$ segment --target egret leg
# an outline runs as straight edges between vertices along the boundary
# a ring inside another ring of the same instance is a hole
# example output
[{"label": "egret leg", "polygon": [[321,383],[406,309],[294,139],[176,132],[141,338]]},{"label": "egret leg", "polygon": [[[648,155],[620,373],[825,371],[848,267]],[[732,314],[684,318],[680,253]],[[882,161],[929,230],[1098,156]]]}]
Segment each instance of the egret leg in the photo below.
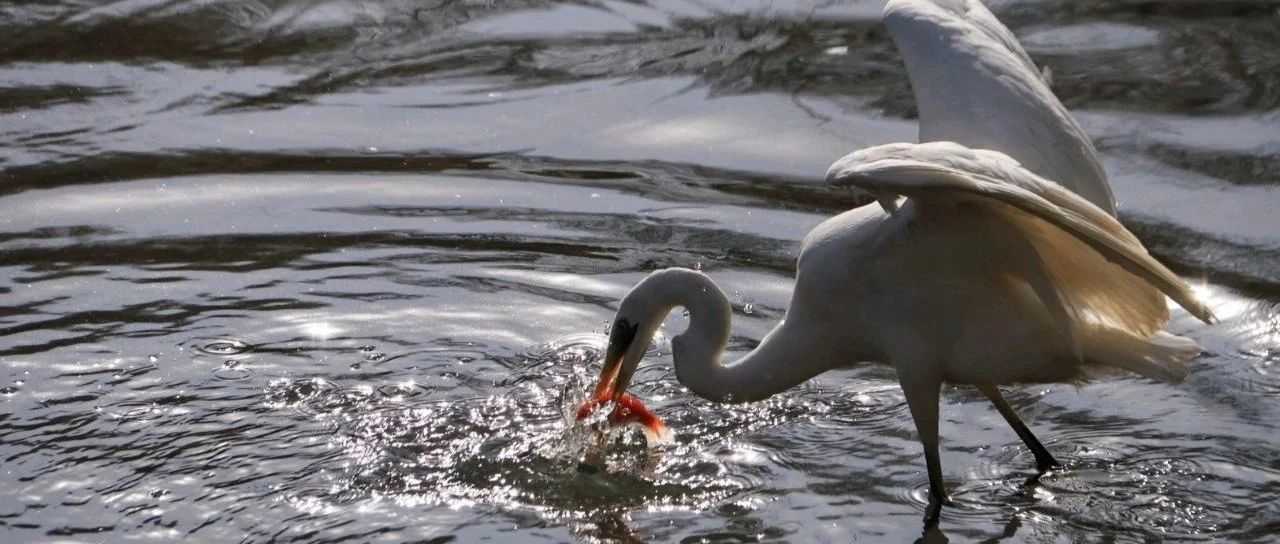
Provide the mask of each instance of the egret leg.
[{"label": "egret leg", "polygon": [[990,401],[1031,451],[1035,457],[1038,471],[1042,474],[1061,465],[1041,443],[1020,419],[995,385],[987,384],[976,386]]},{"label": "egret leg", "polygon": [[936,526],[940,517],[941,507],[945,504],[951,504],[942,477],[939,450],[939,397],[941,385],[940,380],[934,379],[912,380],[903,380],[899,377],[923,448],[929,480],[930,502],[927,508],[924,520],[926,527]]}]

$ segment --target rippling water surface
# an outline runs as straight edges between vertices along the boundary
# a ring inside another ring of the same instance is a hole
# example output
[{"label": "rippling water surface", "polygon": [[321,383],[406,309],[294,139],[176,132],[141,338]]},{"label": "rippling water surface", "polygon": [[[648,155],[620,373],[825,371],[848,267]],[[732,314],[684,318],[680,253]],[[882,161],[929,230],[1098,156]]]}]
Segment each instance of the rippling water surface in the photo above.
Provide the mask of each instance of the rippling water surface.
[{"label": "rippling water surface", "polygon": [[[565,421],[598,369],[606,326],[621,295],[650,269],[699,266],[730,292],[735,312],[732,356],[750,349],[786,309],[798,241],[810,227],[857,202],[818,183],[830,161],[859,146],[915,139],[915,109],[902,65],[878,20],[880,2],[598,1],[61,1],[0,3],[0,238],[0,541],[449,541],[907,542],[919,537],[927,483],[910,419],[891,371],[866,365],[839,369],[765,402],[722,408],[694,398],[675,381],[666,340],[659,341],[637,376],[636,392],[669,420],[677,441],[647,454],[638,434],[623,435],[601,474],[577,471],[583,441]],[[1204,328],[1179,311],[1170,327],[1207,347],[1184,384],[1168,385],[1129,376],[1088,385],[1010,388],[1008,396],[1066,468],[1029,487],[1033,458],[978,393],[957,387],[943,393],[943,468],[957,504],[944,513],[942,529],[952,541],[1138,542],[1165,539],[1266,541],[1280,531],[1280,74],[1280,4],[1263,0],[1067,1],[998,1],[995,9],[1054,76],[1054,88],[1099,143],[1126,222],[1160,258],[1197,284],[1223,321]],[[663,329],[668,336],[684,327],[677,312]]]}]

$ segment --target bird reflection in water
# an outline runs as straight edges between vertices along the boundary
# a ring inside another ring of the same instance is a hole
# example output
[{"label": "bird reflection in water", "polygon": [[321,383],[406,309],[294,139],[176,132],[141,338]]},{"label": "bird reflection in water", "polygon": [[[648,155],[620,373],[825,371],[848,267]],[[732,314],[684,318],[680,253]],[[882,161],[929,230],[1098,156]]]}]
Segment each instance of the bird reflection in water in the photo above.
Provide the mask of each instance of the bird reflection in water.
[{"label": "bird reflection in water", "polygon": [[635,533],[627,523],[627,511],[605,511],[592,514],[585,523],[581,524],[573,531],[577,538],[628,544],[639,544],[646,541],[643,536]]}]

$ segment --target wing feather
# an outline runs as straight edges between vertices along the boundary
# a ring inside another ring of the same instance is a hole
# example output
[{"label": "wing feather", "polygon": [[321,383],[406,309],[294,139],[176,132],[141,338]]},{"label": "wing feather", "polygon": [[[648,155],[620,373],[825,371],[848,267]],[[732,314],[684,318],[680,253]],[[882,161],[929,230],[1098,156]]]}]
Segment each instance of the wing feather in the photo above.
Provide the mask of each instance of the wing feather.
[{"label": "wing feather", "polygon": [[890,0],[885,7],[883,21],[903,58],[919,109],[920,141],[955,141],[972,148],[998,150],[1012,157],[1034,173],[1057,182],[1111,214],[1115,211],[1114,200],[1096,151],[1088,136],[1048,87],[1044,73],[1039,71],[1015,37],[979,0]]},{"label": "wing feather", "polygon": [[1066,286],[1067,300],[1085,320],[1119,326],[1144,336],[1153,335],[1169,318],[1161,292],[1202,320],[1213,322],[1213,314],[1178,276],[1154,259],[1131,233],[1113,217],[1090,202],[1024,168],[1008,156],[995,151],[970,149],[951,142],[934,142],[921,144],[891,144],[860,150],[837,161],[828,171],[827,180],[834,184],[854,186],[875,194],[900,194],[913,200],[925,212],[966,203],[982,206],[1009,218],[1032,243],[1057,284]]}]

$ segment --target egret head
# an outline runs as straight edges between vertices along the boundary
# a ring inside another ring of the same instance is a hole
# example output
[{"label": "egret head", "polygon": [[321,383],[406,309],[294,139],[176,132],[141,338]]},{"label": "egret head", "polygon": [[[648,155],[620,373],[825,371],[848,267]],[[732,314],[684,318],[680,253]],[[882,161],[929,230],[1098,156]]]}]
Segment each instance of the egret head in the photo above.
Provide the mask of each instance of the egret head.
[{"label": "egret head", "polygon": [[636,423],[641,425],[650,439],[662,441],[668,440],[669,432],[661,420],[638,399],[627,393],[627,389],[659,323],[661,315],[653,306],[653,301],[642,287],[643,283],[625,297],[611,327],[600,378],[590,398],[579,407],[576,415],[579,420],[584,419],[606,404],[613,404],[614,408],[609,420],[610,424],[615,426]]},{"label": "egret head", "polygon": [[671,280],[681,272],[668,269],[654,272],[642,280],[621,300],[618,311],[611,326],[600,381],[597,385],[593,397],[607,398],[616,402],[625,392],[632,378],[663,318],[674,304]]}]

